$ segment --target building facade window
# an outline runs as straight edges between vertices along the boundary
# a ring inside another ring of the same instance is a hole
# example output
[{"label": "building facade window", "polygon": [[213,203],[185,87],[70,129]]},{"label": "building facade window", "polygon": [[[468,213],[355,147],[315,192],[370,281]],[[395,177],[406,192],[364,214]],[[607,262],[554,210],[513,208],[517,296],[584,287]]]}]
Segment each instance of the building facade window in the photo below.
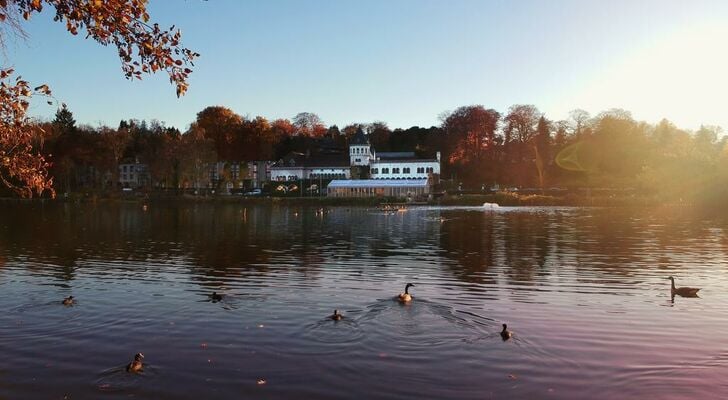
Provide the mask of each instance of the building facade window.
[{"label": "building facade window", "polygon": [[389,168],[382,168],[382,174],[389,174]]},{"label": "building facade window", "polygon": [[377,174],[378,172],[378,168],[372,168],[372,172],[373,174]]},{"label": "building facade window", "polygon": [[392,171],[392,173],[397,174],[400,172],[400,168],[393,168]]},{"label": "building facade window", "polygon": [[425,171],[424,167],[418,167],[417,169],[417,173],[424,173]]},{"label": "building facade window", "polygon": [[409,167],[405,167],[404,169],[403,167],[403,173],[407,173],[406,174],[410,173],[410,169]]}]

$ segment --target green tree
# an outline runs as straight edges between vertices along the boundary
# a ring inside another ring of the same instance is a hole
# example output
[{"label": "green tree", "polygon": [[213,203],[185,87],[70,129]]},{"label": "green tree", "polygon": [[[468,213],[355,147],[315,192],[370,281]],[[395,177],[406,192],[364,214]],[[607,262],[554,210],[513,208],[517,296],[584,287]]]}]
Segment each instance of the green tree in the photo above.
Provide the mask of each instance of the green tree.
[{"label": "green tree", "polygon": [[53,123],[54,128],[58,130],[60,134],[67,133],[72,133],[76,128],[76,122],[71,111],[67,107],[65,103],[57,111],[54,118]]}]

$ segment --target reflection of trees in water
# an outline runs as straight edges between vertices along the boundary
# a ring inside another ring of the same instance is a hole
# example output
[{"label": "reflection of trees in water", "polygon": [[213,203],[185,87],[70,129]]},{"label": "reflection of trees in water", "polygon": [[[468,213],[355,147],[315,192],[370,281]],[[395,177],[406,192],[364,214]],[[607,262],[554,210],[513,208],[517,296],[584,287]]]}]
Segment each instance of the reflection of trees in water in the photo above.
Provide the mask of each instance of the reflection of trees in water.
[{"label": "reflection of trees in water", "polygon": [[[0,232],[0,243],[9,248],[11,254],[32,257],[25,267],[44,269],[43,273],[54,275],[63,280],[73,279],[75,270],[88,267],[86,261],[101,260],[118,260],[126,263],[151,261],[192,260],[190,267],[194,275],[200,273],[210,276],[226,277],[229,273],[238,276],[249,270],[259,273],[273,253],[264,249],[273,250],[287,248],[286,237],[274,234],[271,229],[270,218],[271,208],[260,207],[243,211],[245,207],[205,205],[151,205],[146,212],[136,203],[105,203],[97,206],[91,205],[56,204],[43,206],[37,204],[18,206],[3,215],[4,225]],[[106,263],[103,267],[112,272],[113,265]]]},{"label": "reflection of trees in water", "polygon": [[441,243],[445,257],[453,259],[457,262],[450,265],[457,278],[468,282],[482,284],[496,284],[495,273],[501,271],[509,284],[528,285],[551,273],[551,267],[559,261],[553,251],[559,244],[559,239],[553,232],[558,229],[551,215],[543,213],[513,212],[505,213],[490,213],[486,212],[444,222]]},{"label": "reflection of trees in water", "polygon": [[495,263],[496,236],[494,222],[495,213],[479,213],[474,215],[469,214],[462,218],[454,218],[441,223],[440,245],[443,251],[442,255],[447,258],[452,259],[454,263],[447,264],[457,278],[466,282],[481,284],[492,284],[496,282],[488,271]]},{"label": "reflection of trees in water", "polygon": [[504,260],[505,274],[510,284],[530,285],[541,279],[534,279],[535,276],[544,277],[550,273],[546,265],[550,250],[550,215],[543,213],[524,213],[506,213],[501,216],[499,235],[503,244],[502,252]]},{"label": "reflection of trees in water", "polygon": [[[543,212],[523,211],[499,213],[469,214],[465,217],[442,222],[440,242],[444,257],[456,261],[448,265],[458,279],[474,283],[493,283],[496,275],[501,272],[509,284],[527,285],[542,281],[565,268],[575,272],[575,279],[592,283],[608,283],[621,280],[614,277],[635,276],[646,267],[674,267],[675,262],[686,261],[690,254],[706,254],[715,250],[705,236],[725,237],[722,229],[711,228],[693,217],[686,215],[679,215],[668,221],[660,214],[651,215],[642,210],[596,209],[572,209]],[[722,253],[728,248],[728,243],[716,240]]]},{"label": "reflection of trees in water", "polygon": [[[719,220],[704,221],[678,208],[667,214],[662,210],[653,211],[645,209],[602,209],[581,213],[578,218],[572,218],[570,222],[578,232],[578,239],[573,246],[572,252],[578,255],[575,265],[577,272],[576,280],[587,280],[592,283],[609,283],[624,282],[623,277],[628,276],[640,281],[644,278],[642,272],[647,269],[673,270],[676,266],[696,264],[695,257],[716,252],[715,243],[710,240],[716,225],[720,226]],[[621,279],[613,279],[616,274]]]},{"label": "reflection of trees in water", "polygon": [[131,268],[170,268],[171,272],[188,271],[191,279],[205,286],[216,287],[232,280],[267,281],[271,275],[288,271],[300,273],[304,279],[318,279],[327,263],[355,265],[366,273],[367,262],[412,261],[442,257],[453,261],[444,263],[457,279],[471,283],[492,285],[500,275],[510,284],[527,285],[540,281],[566,267],[576,274],[575,279],[592,283],[613,281],[615,276],[641,276],[636,273],[645,268],[674,269],[676,264],[695,264],[695,256],[718,255],[728,256],[728,242],[722,221],[702,220],[689,214],[676,213],[669,218],[659,213],[650,214],[641,210],[595,209],[541,212],[467,212],[449,216],[443,223],[414,211],[390,215],[362,208],[328,208],[323,216],[315,208],[206,203],[178,204],[151,204],[145,212],[139,203],[112,203],[91,204],[33,203],[3,207],[0,227],[0,245],[8,263],[22,262],[25,268],[65,281],[72,280],[86,268],[96,268],[93,273],[115,274],[121,278]]},{"label": "reflection of trees in water", "polygon": [[0,243],[10,248],[9,254],[29,256],[32,260],[24,265],[62,280],[72,280],[83,268],[96,268],[95,273],[107,273],[122,277],[131,267],[158,270],[169,268],[171,272],[188,271],[191,279],[207,287],[218,287],[231,280],[267,280],[264,275],[288,270],[300,273],[306,279],[316,279],[325,263],[347,258],[371,257],[372,253],[396,251],[402,247],[412,248],[436,237],[430,228],[419,226],[419,218],[403,216],[387,219],[373,219],[369,211],[364,209],[331,208],[323,215],[316,214],[316,208],[265,206],[246,206],[235,204],[150,204],[145,211],[138,203],[113,203],[93,204],[55,204],[39,207],[35,205],[19,206],[10,213],[0,234]]}]

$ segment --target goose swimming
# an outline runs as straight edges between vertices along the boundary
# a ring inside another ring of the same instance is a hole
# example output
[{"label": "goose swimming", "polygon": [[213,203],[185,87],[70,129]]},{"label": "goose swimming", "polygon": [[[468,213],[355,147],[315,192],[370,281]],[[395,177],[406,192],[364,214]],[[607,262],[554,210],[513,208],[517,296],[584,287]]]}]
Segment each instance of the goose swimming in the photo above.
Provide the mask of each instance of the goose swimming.
[{"label": "goose swimming", "polygon": [[684,297],[697,297],[697,293],[701,288],[681,287],[676,287],[674,277],[670,276],[671,277],[667,278],[671,280],[671,295],[673,296],[678,295]]},{"label": "goose swimming", "polygon": [[401,302],[409,302],[412,300],[412,296],[410,295],[408,291],[409,287],[414,287],[415,285],[411,283],[407,283],[405,287],[405,292],[398,295],[398,300]]},{"label": "goose swimming", "polygon": [[337,310],[339,309],[335,309],[334,312],[329,318],[335,321],[339,321],[339,320],[343,319],[343,314],[342,314]]}]

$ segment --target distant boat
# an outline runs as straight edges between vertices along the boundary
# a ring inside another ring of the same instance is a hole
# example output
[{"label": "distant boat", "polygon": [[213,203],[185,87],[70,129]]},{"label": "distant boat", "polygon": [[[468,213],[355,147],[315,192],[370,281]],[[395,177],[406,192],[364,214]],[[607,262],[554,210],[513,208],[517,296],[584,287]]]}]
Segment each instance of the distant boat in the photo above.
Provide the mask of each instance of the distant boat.
[{"label": "distant boat", "polygon": [[494,209],[499,208],[499,205],[496,203],[492,203],[486,202],[484,203],[483,203],[482,207],[488,209]]}]

